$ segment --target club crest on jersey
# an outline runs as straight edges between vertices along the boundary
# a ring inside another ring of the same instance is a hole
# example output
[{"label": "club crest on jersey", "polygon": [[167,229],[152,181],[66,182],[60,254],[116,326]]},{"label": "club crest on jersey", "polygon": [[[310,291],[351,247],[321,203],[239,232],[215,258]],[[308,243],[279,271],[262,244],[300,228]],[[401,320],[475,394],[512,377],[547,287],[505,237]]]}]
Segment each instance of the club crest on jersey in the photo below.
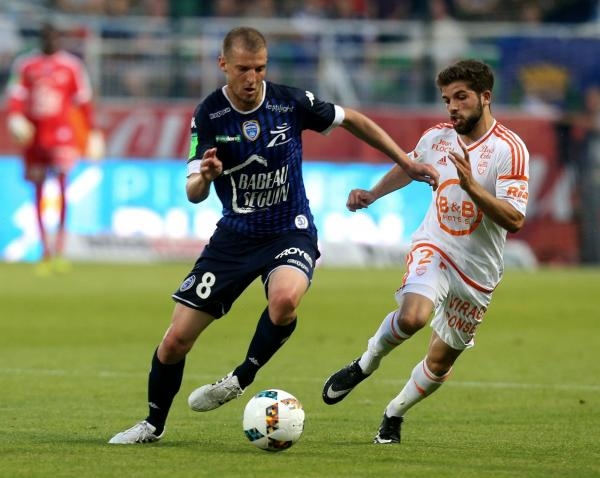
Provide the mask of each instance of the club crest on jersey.
[{"label": "club crest on jersey", "polygon": [[197,278],[193,275],[184,280],[179,289],[182,293],[188,290],[194,285],[196,279]]},{"label": "club crest on jersey", "polygon": [[245,137],[247,139],[250,141],[255,141],[260,134],[260,126],[257,120],[252,120],[242,123],[242,130]]},{"label": "club crest on jersey", "polygon": [[487,170],[489,165],[489,161],[486,159],[480,159],[478,163],[477,164],[477,170],[480,175],[483,175],[486,171]]}]

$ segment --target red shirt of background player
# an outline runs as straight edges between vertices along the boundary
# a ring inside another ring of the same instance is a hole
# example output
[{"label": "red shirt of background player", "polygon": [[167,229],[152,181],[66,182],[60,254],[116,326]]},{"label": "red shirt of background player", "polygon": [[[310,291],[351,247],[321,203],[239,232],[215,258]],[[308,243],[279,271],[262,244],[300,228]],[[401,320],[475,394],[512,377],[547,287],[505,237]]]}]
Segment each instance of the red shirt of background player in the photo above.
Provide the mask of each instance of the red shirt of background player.
[{"label": "red shirt of background player", "polygon": [[24,158],[27,166],[37,164],[55,167],[67,172],[75,161],[82,153],[88,133],[93,125],[92,90],[88,74],[81,60],[74,55],[63,50],[59,50],[50,54],[35,52],[17,60],[8,94],[8,114],[21,113],[29,120],[34,127],[33,137],[24,150]]},{"label": "red shirt of background player", "polygon": [[[78,158],[84,154],[91,159],[100,159],[103,152],[103,139],[100,132],[93,130],[92,90],[88,74],[82,60],[60,48],[60,33],[52,24],[44,24],[40,30],[40,50],[18,58],[14,63],[7,93],[8,101],[7,127],[10,133],[22,147],[25,166],[25,178],[35,184],[35,201],[36,219],[42,245],[42,262],[38,270],[40,274],[47,275],[53,265],[58,270],[64,271],[66,262],[62,257],[66,238],[66,219],[67,201],[66,197],[67,175]],[[59,222],[53,248],[46,228],[44,217],[44,182],[49,174],[55,175],[59,186]]]}]

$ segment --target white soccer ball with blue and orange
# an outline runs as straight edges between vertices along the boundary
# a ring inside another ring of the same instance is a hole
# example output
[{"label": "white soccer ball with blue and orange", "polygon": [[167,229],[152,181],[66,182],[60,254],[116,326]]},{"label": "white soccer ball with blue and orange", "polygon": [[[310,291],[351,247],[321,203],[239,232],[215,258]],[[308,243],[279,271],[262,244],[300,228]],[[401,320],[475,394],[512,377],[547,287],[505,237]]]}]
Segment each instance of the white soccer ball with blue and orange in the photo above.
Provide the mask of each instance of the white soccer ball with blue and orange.
[{"label": "white soccer ball with blue and orange", "polygon": [[305,413],[301,403],[297,398],[288,392],[278,389],[267,389],[258,393],[249,400],[244,410],[243,421],[243,430],[250,443],[263,450],[276,452],[288,449],[299,440],[304,428]]}]

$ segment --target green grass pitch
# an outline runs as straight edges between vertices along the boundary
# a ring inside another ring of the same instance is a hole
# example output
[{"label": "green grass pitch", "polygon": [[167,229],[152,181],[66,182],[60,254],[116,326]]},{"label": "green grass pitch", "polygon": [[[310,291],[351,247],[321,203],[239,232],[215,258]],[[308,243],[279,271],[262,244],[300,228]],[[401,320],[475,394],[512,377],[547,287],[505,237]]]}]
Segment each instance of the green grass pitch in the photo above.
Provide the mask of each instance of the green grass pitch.
[{"label": "green grass pitch", "polygon": [[[322,383],[329,374],[357,356],[385,314],[395,306],[393,293],[402,278],[403,269],[317,269],[313,286],[301,306],[297,331],[240,399],[209,413],[190,412],[185,401],[192,388],[221,377],[242,359],[264,301],[260,284],[254,283],[227,317],[209,327],[188,357],[182,389],[172,408],[165,438],[159,443],[142,446],[110,446],[108,438],[146,416],[146,381],[151,355],[169,322],[172,305],[170,295],[188,270],[188,264],[76,264],[71,274],[42,279],[34,277],[32,264],[0,264],[0,476],[5,477],[292,477],[520,477],[600,477],[600,269],[542,269],[536,272],[507,270],[477,336],[477,345],[461,356],[449,381],[434,395],[407,413],[401,446],[376,446],[371,443],[385,405],[399,391],[415,363],[424,356],[430,332],[428,327],[393,352],[374,375],[358,387],[344,402],[330,407],[321,402]],[[288,451],[272,454],[254,448],[242,434],[241,419],[245,402],[260,389],[281,387],[299,397],[306,411],[305,431],[300,441]]]}]

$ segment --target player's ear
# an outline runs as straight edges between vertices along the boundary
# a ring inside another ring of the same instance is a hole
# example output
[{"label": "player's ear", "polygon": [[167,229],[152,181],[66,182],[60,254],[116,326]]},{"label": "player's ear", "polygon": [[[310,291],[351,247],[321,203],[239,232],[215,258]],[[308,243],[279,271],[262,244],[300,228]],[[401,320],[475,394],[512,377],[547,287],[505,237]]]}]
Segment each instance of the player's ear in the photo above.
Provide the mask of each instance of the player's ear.
[{"label": "player's ear", "polygon": [[226,61],[224,56],[223,55],[219,55],[218,60],[218,64],[220,69],[224,72],[225,72],[226,68]]},{"label": "player's ear", "polygon": [[487,90],[482,93],[482,102],[484,106],[487,105],[489,106],[491,103],[492,92],[489,90]]}]

